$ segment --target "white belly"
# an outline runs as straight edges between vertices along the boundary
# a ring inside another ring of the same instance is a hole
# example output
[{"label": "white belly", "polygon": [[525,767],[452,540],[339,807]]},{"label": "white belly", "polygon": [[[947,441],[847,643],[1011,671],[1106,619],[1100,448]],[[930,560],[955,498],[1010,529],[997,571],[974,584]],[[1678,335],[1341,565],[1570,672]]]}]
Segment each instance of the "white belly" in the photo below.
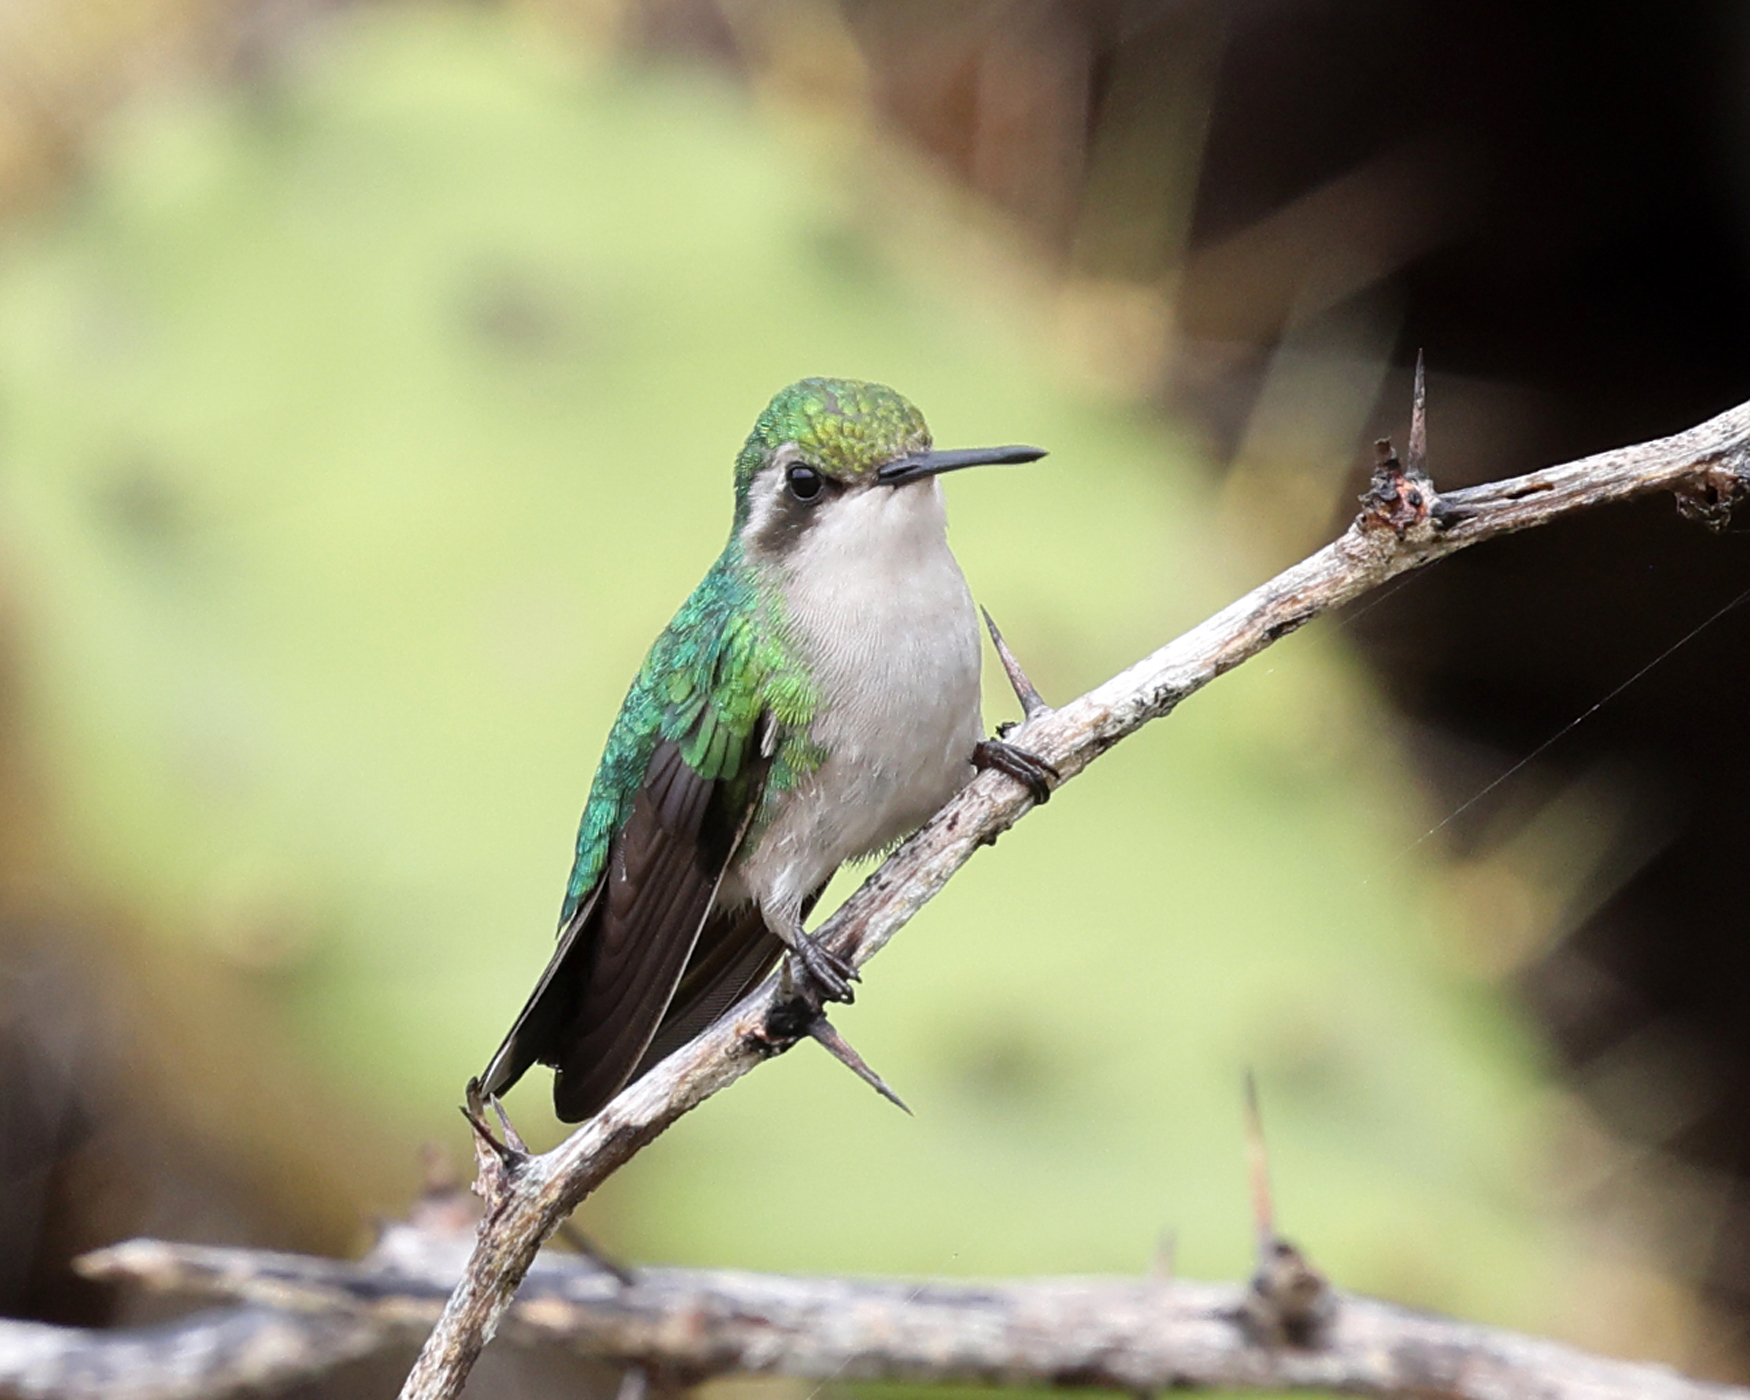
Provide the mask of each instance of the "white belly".
[{"label": "white belly", "polygon": [[979,702],[980,645],[976,613],[964,577],[948,549],[939,486],[933,481],[900,488],[878,487],[841,502],[843,513],[814,525],[797,554],[786,590],[786,612],[797,645],[809,663],[822,703],[809,736],[827,755],[820,767],[789,793],[751,851],[733,868],[719,897],[724,903],[755,897],[771,918],[792,910],[844,862],[880,851],[916,829],[972,777],[971,752],[982,736]]}]

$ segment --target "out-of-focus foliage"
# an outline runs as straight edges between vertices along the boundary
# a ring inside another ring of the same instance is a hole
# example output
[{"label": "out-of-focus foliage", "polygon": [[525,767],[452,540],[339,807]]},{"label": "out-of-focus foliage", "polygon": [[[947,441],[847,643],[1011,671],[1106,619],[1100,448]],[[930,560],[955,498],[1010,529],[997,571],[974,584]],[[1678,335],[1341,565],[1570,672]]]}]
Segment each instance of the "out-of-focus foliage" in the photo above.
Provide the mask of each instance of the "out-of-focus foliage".
[{"label": "out-of-focus foliage", "polygon": [[[484,12],[362,13],[334,26],[295,69],[248,93],[173,89],[124,109],[70,203],[9,237],[0,271],[0,549],[22,619],[28,722],[66,849],[163,938],[253,971],[314,1076],[414,1141],[456,1133],[454,1106],[544,964],[576,819],[603,734],[643,649],[722,543],[733,450],[771,391],[808,372],[880,378],[916,398],[944,444],[1038,440],[1054,454],[1038,467],[968,474],[948,487],[955,545],[970,580],[1051,697],[1096,683],[1235,590],[1190,447],[1112,397],[1067,386],[1040,302],[926,179],[844,134],[791,132],[698,73],[567,66],[536,33]],[[587,1223],[631,1255],[773,1267],[965,1272],[1140,1269],[1167,1224],[1187,1273],[1241,1273],[1250,1247],[1239,1137],[1241,1067],[1255,1065],[1265,1094],[1283,1224],[1348,1286],[1539,1327],[1575,1241],[1548,1179],[1548,1111],[1527,1040],[1446,951],[1455,927],[1413,792],[1330,636],[1292,638],[1113,755],[976,861],[873,967],[841,1026],[917,1110],[903,1118],[807,1046],[757,1074],[671,1133],[608,1188]],[[511,1110],[539,1138],[546,1083],[530,1081]],[[992,723],[1014,707],[993,687]]]}]

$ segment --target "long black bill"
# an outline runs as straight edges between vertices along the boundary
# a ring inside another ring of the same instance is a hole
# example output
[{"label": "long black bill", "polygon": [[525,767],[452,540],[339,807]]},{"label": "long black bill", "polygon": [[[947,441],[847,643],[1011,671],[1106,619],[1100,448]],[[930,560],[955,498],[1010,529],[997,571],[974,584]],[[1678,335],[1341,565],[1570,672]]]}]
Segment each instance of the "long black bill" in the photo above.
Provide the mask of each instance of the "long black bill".
[{"label": "long black bill", "polygon": [[876,478],[879,483],[897,486],[926,477],[980,465],[1017,464],[1035,461],[1047,455],[1044,449],[1020,444],[1000,447],[947,450],[936,450],[915,454],[884,465],[877,471]]}]

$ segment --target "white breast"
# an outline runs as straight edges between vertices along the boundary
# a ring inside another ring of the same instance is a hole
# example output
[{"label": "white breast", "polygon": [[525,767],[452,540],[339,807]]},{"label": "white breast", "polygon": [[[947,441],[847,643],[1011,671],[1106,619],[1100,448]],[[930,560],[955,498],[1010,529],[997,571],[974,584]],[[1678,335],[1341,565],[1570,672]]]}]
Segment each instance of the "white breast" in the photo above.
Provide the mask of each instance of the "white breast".
[{"label": "white breast", "polygon": [[785,608],[794,639],[810,666],[822,704],[810,736],[828,755],[820,767],[790,794],[750,854],[733,870],[720,899],[756,898],[766,910],[792,909],[846,861],[879,851],[917,828],[972,776],[971,753],[982,735],[979,707],[980,646],[976,614],[966,582],[947,545],[940,487],[933,479],[899,488],[873,487],[835,500],[807,530],[786,569]]}]

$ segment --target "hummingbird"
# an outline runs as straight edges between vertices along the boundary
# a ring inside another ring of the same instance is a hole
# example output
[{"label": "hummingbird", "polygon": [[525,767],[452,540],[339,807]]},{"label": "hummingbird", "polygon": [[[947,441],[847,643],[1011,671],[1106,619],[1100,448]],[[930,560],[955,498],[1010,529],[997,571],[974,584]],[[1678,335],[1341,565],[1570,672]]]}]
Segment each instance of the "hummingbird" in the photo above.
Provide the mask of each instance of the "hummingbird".
[{"label": "hummingbird", "polygon": [[567,1123],[593,1116],[621,1088],[704,1029],[790,954],[792,984],[823,1026],[822,1002],[851,1000],[852,966],[815,942],[803,924],[840,865],[888,850],[920,826],[984,766],[1007,771],[1043,803],[1056,770],[1020,749],[982,734],[979,623],[966,581],[948,546],[940,474],[978,465],[1031,462],[1046,454],[1033,446],[937,451],[920,411],[888,386],[847,379],[807,378],[780,391],[759,416],[735,462],[733,525],[722,553],[650,649],[613,724],[583,812],[559,923],[556,951],[480,1082],[487,1095],[502,1095],[537,1061],[555,1068],[554,1111]]}]

